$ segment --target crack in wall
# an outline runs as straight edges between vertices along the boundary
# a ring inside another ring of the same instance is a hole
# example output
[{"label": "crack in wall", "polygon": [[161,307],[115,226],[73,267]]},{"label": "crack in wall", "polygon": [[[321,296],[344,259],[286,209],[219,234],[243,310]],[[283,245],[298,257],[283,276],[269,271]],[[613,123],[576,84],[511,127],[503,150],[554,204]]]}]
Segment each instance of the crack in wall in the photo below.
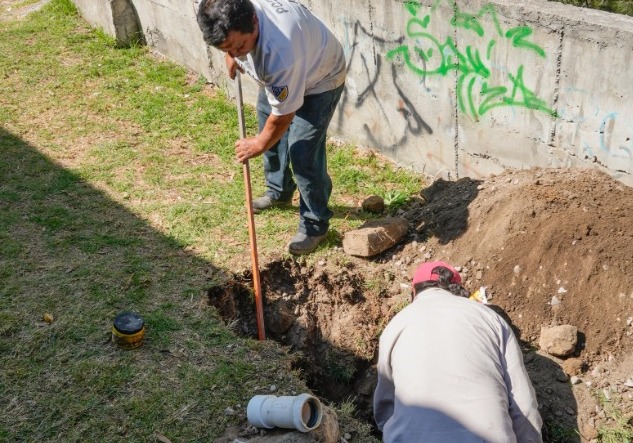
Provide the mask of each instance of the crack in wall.
[{"label": "crack in wall", "polygon": [[[553,99],[552,108],[554,111],[558,112],[558,106],[560,90],[561,80],[562,58],[563,50],[564,36],[565,32],[563,27],[560,32],[558,48],[557,49],[556,63],[555,82],[554,95]],[[552,128],[550,132],[548,144],[551,148],[555,146],[555,141],[557,125],[557,116],[552,115]]]},{"label": "crack in wall", "polygon": [[[455,69],[454,84],[455,97],[454,106],[454,143],[453,141],[454,149],[454,167],[456,179],[459,179],[459,121],[458,98],[457,99],[459,84],[459,69]],[[453,27],[453,36],[456,47],[459,47],[459,44],[457,32],[457,27]],[[457,2],[453,2],[453,8],[454,16],[457,16],[458,10]],[[459,58],[455,57],[455,66],[458,67],[459,63]],[[448,179],[451,179],[449,170],[448,175]]]}]

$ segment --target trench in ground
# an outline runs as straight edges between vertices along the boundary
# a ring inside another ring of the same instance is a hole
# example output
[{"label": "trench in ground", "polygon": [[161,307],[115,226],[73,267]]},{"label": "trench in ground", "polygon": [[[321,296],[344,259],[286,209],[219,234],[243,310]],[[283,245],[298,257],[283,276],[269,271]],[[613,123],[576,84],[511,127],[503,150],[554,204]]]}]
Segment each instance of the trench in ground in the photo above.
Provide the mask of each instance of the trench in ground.
[{"label": "trench in ground", "polygon": [[[263,297],[266,337],[288,347],[295,356],[295,369],[301,370],[309,387],[314,394],[330,403],[338,405],[344,402],[354,403],[357,418],[373,426],[371,400],[376,379],[374,364],[377,353],[378,335],[389,314],[379,301],[387,294],[373,292],[367,288],[364,277],[355,272],[351,265],[327,268],[318,264],[306,265],[294,259],[271,262],[259,272]],[[221,285],[208,290],[209,301],[226,322],[232,325],[238,334],[250,337],[257,337],[257,328],[252,276],[249,272],[234,277]]]}]

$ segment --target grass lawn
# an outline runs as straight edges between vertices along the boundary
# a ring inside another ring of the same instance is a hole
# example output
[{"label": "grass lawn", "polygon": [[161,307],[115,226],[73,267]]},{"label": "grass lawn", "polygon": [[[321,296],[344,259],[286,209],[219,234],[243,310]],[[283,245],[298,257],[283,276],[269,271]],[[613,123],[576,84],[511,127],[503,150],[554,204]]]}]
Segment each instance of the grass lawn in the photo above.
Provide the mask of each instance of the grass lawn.
[{"label": "grass lawn", "polygon": [[[269,385],[277,385],[276,395],[290,395],[306,390],[300,374],[290,369],[291,355],[274,343],[236,337],[207,303],[206,289],[231,277],[232,272],[251,267],[241,165],[233,160],[233,143],[238,134],[236,108],[221,92],[179,66],[155,57],[145,47],[117,48],[111,38],[86,26],[68,0],[53,0],[41,10],[21,20],[0,22],[0,440],[37,442],[156,441],[161,435],[175,442],[212,441],[229,426],[241,423],[250,396],[269,392]],[[312,261],[340,243],[342,233],[363,223],[362,217],[355,216],[359,201],[372,194],[379,194],[395,207],[424,186],[422,178],[348,146],[329,146],[329,163],[335,186],[332,203],[335,216],[327,244],[308,259]],[[285,243],[294,234],[298,218],[294,210],[278,210],[256,219],[260,262],[285,253]],[[133,351],[120,350],[109,339],[114,316],[124,310],[136,311],[144,317],[148,329],[143,346]],[[254,196],[263,192],[261,159],[250,162]],[[338,405],[343,432],[353,412],[346,404]],[[256,127],[253,109],[245,110],[249,133]],[[358,426],[360,442],[373,441]],[[52,316],[52,322],[43,321],[45,313]]]}]

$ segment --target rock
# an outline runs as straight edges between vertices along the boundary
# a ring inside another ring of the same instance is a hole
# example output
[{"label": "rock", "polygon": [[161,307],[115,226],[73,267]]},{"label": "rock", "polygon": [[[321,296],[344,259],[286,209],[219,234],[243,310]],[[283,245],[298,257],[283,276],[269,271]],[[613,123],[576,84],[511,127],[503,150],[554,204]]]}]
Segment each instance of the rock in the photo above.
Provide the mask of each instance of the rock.
[{"label": "rock", "polygon": [[573,353],[577,344],[577,327],[570,325],[559,325],[561,326],[547,327],[541,327],[541,335],[539,341],[540,348],[551,355],[559,357],[565,357]]},{"label": "rock", "polygon": [[350,255],[362,257],[370,257],[380,253],[388,249],[398,243],[407,234],[409,226],[407,219],[400,217],[394,217],[368,221],[358,229],[345,233],[343,240],[343,248],[345,252]]},{"label": "rock", "polygon": [[362,203],[362,209],[365,211],[376,214],[379,214],[383,212],[385,208],[385,204],[384,199],[376,195],[372,195],[364,200]]},{"label": "rock", "polygon": [[582,360],[578,358],[570,358],[565,360],[561,365],[564,372],[570,376],[578,375],[582,373],[582,371],[584,364]]},{"label": "rock", "polygon": [[290,329],[294,323],[295,319],[294,311],[288,303],[282,300],[280,303],[275,304],[274,309],[271,307],[266,310],[266,316],[267,322],[266,327],[273,333],[278,336],[282,335]]},{"label": "rock", "polygon": [[588,423],[587,423],[583,425],[582,431],[583,437],[587,440],[592,440],[598,437],[598,431],[593,426]]}]

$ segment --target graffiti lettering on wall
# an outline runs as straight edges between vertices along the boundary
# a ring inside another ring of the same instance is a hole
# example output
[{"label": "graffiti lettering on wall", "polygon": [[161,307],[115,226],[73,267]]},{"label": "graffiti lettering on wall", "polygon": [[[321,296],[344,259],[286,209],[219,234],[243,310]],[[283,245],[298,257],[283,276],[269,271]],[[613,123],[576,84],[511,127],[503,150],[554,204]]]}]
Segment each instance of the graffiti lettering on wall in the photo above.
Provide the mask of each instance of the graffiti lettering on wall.
[{"label": "graffiti lettering on wall", "polygon": [[[625,120],[618,112],[604,112],[597,110],[595,114],[588,117],[574,116],[572,119],[577,127],[574,133],[580,133],[592,134],[591,138],[586,136],[582,141],[582,154],[585,159],[589,159],[602,164],[606,162],[611,163],[615,171],[623,171],[624,165],[628,166],[627,172],[631,173],[630,162],[633,157],[633,125]],[[597,126],[598,130],[594,131]]]},{"label": "graffiti lettering on wall", "polygon": [[[630,160],[633,147],[633,142],[630,137],[625,140],[629,142],[629,146],[622,144],[618,145],[615,151],[611,152],[610,146],[612,145],[611,140],[607,140],[614,132],[614,127],[618,116],[618,112],[611,112],[603,120],[600,129],[600,149],[610,155],[617,158],[624,158]],[[629,128],[630,131],[633,128]]]},{"label": "graffiti lettering on wall", "polygon": [[[389,41],[374,35],[374,31],[365,29],[358,21],[345,27],[353,30],[344,43],[348,54],[348,71],[352,65],[356,71],[353,79],[349,78],[341,100],[341,108],[345,109],[350,105],[374,115],[373,121],[377,123],[379,127],[374,128],[366,123],[362,126],[367,139],[371,145],[392,150],[406,143],[410,135],[417,136],[426,133],[430,134],[434,131],[425,121],[403,90],[402,71],[393,63],[389,73],[389,67],[382,62],[382,58],[376,55],[375,46],[392,47],[401,43],[403,39]],[[383,72],[386,65],[390,80],[397,92],[396,101],[387,99],[383,96],[379,97],[376,91],[377,83]],[[394,118],[394,112],[387,112],[394,107],[401,119]],[[339,125],[343,125],[341,112],[339,116]]]},{"label": "graffiti lettering on wall", "polygon": [[[545,57],[545,50],[530,39],[533,32],[528,26],[518,26],[504,31],[499,22],[494,5],[488,4],[475,12],[467,12],[460,9],[456,2],[449,0],[453,8],[453,15],[450,21],[452,28],[465,30],[470,37],[467,45],[460,50],[452,36],[440,37],[433,35],[428,29],[438,5],[443,0],[437,0],[426,16],[417,2],[405,2],[404,5],[410,16],[406,26],[406,37],[414,41],[409,44],[402,44],[387,52],[387,58],[393,60],[402,60],[407,68],[414,73],[424,78],[431,76],[446,76],[451,72],[457,72],[457,99],[460,110],[470,115],[476,120],[494,108],[503,107],[520,107],[540,111],[555,116],[555,111],[524,82],[524,64],[519,65],[514,73],[509,70],[499,71],[504,78],[501,84],[494,83],[491,66],[492,55],[498,39],[507,39],[513,47],[538,57]],[[491,31],[485,30],[484,23],[492,22]]]}]

